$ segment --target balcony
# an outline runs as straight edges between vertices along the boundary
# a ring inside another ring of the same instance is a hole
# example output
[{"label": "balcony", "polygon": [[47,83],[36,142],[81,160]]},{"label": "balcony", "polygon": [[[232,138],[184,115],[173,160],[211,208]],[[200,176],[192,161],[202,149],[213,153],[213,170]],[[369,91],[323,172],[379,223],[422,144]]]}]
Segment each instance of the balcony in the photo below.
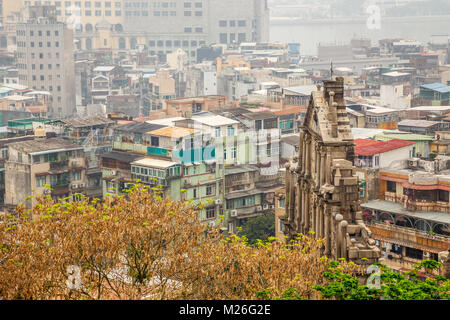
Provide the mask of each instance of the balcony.
[{"label": "balcony", "polygon": [[406,203],[407,209],[413,211],[433,211],[450,212],[450,203],[448,202],[437,201],[417,200],[408,200]]},{"label": "balcony", "polygon": [[262,214],[262,209],[260,205],[254,205],[250,206],[242,207],[230,210],[230,214],[232,211],[236,211],[236,216],[232,216],[239,219],[242,218],[247,218],[259,215],[260,214]]},{"label": "balcony", "polygon": [[366,223],[372,232],[373,239],[387,241],[401,245],[432,252],[438,253],[450,249],[450,238],[448,237],[428,234],[425,232],[409,228],[402,227],[394,225],[388,225],[377,223]]},{"label": "balcony", "polygon": [[68,170],[69,162],[69,160],[61,160],[59,161],[54,161],[50,162],[50,170]]}]

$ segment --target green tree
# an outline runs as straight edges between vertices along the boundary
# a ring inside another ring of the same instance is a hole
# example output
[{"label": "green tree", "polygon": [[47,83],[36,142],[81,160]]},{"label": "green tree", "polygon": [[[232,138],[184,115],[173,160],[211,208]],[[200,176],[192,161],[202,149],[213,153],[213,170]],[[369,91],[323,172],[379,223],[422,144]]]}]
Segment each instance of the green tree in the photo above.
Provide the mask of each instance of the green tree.
[{"label": "green tree", "polygon": [[371,286],[359,284],[358,278],[353,275],[346,272],[340,262],[333,261],[329,263],[328,270],[322,274],[328,280],[328,284],[315,286],[315,289],[321,292],[323,299],[350,300],[450,300],[450,280],[439,276],[433,278],[421,279],[417,276],[419,269],[425,268],[428,272],[440,267],[440,263],[428,260],[415,265],[414,269],[404,274],[394,272],[381,263],[376,264],[380,271],[377,276],[379,277],[379,286]]},{"label": "green tree", "polygon": [[245,236],[248,240],[249,245],[253,245],[257,243],[257,240],[261,240],[266,241],[270,237],[275,237],[275,217],[274,213],[266,213],[266,214],[247,220],[243,225],[239,234],[241,236]]}]

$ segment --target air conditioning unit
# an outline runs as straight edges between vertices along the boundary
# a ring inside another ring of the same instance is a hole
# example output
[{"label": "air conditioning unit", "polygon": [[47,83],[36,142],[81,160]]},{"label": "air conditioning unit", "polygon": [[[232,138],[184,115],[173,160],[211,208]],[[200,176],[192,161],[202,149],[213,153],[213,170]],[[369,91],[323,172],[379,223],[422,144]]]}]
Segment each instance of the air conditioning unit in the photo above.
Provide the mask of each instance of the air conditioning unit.
[{"label": "air conditioning unit", "polygon": [[270,205],[270,209],[274,209],[276,207],[274,205]]},{"label": "air conditioning unit", "polygon": [[268,204],[264,204],[263,208],[264,210],[268,210],[269,209],[269,205]]},{"label": "air conditioning unit", "polygon": [[213,227],[217,226],[216,225],[216,221],[212,221],[207,224]]},{"label": "air conditioning unit", "polygon": [[78,187],[80,188],[84,188],[85,186],[85,184],[79,184]]},{"label": "air conditioning unit", "polygon": [[419,164],[419,160],[421,160],[417,158],[413,158],[409,160],[408,159],[408,164],[409,168],[417,168]]},{"label": "air conditioning unit", "polygon": [[231,210],[230,216],[233,217],[237,217],[237,210]]},{"label": "air conditioning unit", "polygon": [[221,205],[221,199],[216,199],[215,202],[215,204],[219,205],[220,203]]},{"label": "air conditioning unit", "polygon": [[72,184],[71,188],[72,186],[72,189],[78,189],[78,184]]},{"label": "air conditioning unit", "polygon": [[257,211],[262,211],[262,206],[258,206],[256,207]]},{"label": "air conditioning unit", "polygon": [[51,190],[47,189],[45,189],[44,192],[44,194],[51,194]]},{"label": "air conditioning unit", "polygon": [[115,176],[116,174],[117,176],[117,171],[113,170],[111,171],[111,175]]}]

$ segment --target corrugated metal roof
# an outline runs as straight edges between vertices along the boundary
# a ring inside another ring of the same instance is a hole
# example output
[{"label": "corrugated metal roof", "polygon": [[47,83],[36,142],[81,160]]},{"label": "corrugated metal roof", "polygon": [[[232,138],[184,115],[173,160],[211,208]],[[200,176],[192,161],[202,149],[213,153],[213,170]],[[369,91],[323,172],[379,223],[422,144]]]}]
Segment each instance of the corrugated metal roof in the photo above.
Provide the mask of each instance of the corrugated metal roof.
[{"label": "corrugated metal roof", "polygon": [[434,84],[429,84],[421,85],[421,88],[427,89],[434,90],[438,88],[445,87],[446,87],[448,86],[442,83],[432,83]]},{"label": "corrugated metal roof", "polygon": [[408,216],[420,219],[437,222],[439,223],[450,224],[450,215],[444,212],[430,211],[410,211],[406,209],[400,204],[392,202],[381,200],[372,200],[366,203],[362,204],[361,203],[361,207],[385,212],[389,212]]},{"label": "corrugated metal roof", "polygon": [[355,142],[356,145],[354,149],[355,154],[361,156],[371,156],[382,153],[390,151],[415,144],[416,143],[412,141],[400,140],[396,139],[390,140],[386,142],[366,139],[356,139]]},{"label": "corrugated metal roof", "polygon": [[145,133],[154,130],[155,130],[166,127],[163,125],[155,124],[151,124],[144,122],[140,122],[132,121],[134,122],[118,127],[117,130],[130,132],[137,133]]}]

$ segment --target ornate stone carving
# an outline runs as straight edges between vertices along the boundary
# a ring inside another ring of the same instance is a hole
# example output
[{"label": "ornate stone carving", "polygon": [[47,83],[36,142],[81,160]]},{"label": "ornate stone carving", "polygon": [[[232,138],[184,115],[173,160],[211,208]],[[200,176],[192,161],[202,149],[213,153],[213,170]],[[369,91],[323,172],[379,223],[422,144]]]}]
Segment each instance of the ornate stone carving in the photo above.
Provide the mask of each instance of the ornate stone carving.
[{"label": "ornate stone carving", "polygon": [[300,136],[300,142],[299,155],[292,160],[290,170],[286,170],[287,180],[291,182],[287,187],[286,193],[297,199],[295,214],[299,216],[293,219],[298,222],[295,230],[291,230],[290,236],[294,237],[296,233],[314,231],[317,237],[325,238],[324,254],[335,259],[342,257],[360,263],[372,263],[377,261],[380,256],[380,251],[372,237],[370,231],[363,223],[359,200],[359,186],[352,158],[354,144],[347,115],[336,111],[345,108],[343,79],[338,77],[336,81],[325,81],[323,90],[319,85],[317,91],[312,92],[310,102]]}]

